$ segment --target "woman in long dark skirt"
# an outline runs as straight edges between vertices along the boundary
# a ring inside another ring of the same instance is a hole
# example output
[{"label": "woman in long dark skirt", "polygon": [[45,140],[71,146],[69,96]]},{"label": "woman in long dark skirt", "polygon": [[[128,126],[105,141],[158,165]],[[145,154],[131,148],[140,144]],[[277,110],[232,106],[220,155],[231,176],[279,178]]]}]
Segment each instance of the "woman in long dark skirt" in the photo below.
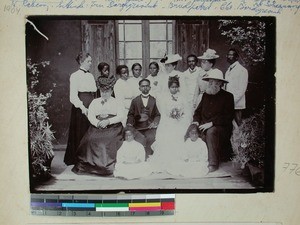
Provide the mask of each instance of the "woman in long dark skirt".
[{"label": "woman in long dark skirt", "polygon": [[112,88],[115,82],[115,80],[103,77],[98,79],[101,93],[101,97],[93,100],[89,107],[88,118],[91,124],[88,130],[82,139],[79,148],[78,146],[77,162],[72,170],[74,173],[81,174],[95,174],[103,176],[108,176],[113,174],[116,161],[116,155],[118,150],[122,144],[123,140],[122,138],[123,128],[121,121],[124,119],[124,108],[123,104],[113,97],[111,96],[112,92]]},{"label": "woman in long dark skirt", "polygon": [[67,146],[64,158],[65,165],[71,165],[76,163],[76,152],[81,140],[88,128],[90,124],[87,118],[89,105],[94,98],[97,90],[96,83],[93,75],[87,71],[91,68],[92,58],[88,53],[84,55],[81,53],[79,53],[76,60],[80,66],[79,70],[70,75],[70,101],[72,104],[70,125],[69,130],[69,134]]}]

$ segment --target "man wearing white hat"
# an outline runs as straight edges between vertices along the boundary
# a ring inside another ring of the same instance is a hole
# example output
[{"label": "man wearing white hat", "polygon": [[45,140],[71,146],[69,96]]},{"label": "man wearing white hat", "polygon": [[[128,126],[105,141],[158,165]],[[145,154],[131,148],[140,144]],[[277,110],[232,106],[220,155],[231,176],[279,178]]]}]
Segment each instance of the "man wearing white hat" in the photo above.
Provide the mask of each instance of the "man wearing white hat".
[{"label": "man wearing white hat", "polygon": [[242,110],[246,108],[246,104],[245,93],[247,88],[248,82],[248,72],[246,68],[245,68],[239,63],[238,58],[239,57],[238,53],[236,49],[230,49],[227,54],[227,60],[230,64],[229,68],[228,69],[225,74],[225,79],[229,81],[229,83],[225,86],[225,90],[233,94],[234,98],[235,108],[235,115],[234,119],[237,125],[240,126],[242,122]]},{"label": "man wearing white hat", "polygon": [[208,167],[210,172],[217,170],[221,161],[226,161],[230,159],[232,151],[231,146],[230,139],[232,132],[232,121],[234,117],[234,102],[232,94],[222,89],[223,84],[228,82],[223,78],[223,74],[220,70],[216,69],[211,69],[207,74],[208,76],[202,79],[208,81],[208,85],[200,103],[194,113],[193,119],[193,123],[198,125],[198,127],[201,133],[201,138],[206,142],[208,149],[208,160],[209,164]]}]

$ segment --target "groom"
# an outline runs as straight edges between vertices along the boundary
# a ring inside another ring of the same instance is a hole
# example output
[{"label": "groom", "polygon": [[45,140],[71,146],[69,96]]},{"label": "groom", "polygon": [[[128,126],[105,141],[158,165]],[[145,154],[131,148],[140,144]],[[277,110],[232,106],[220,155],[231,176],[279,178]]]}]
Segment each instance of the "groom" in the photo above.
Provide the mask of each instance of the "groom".
[{"label": "groom", "polygon": [[135,128],[137,132],[135,139],[144,146],[146,154],[146,159],[154,153],[151,147],[155,140],[156,133],[156,129],[159,123],[161,115],[157,107],[155,98],[149,94],[151,88],[150,85],[150,81],[147,79],[143,79],[139,81],[139,90],[141,91],[141,95],[138,96],[132,100],[128,114],[127,119],[127,126],[131,126]]}]

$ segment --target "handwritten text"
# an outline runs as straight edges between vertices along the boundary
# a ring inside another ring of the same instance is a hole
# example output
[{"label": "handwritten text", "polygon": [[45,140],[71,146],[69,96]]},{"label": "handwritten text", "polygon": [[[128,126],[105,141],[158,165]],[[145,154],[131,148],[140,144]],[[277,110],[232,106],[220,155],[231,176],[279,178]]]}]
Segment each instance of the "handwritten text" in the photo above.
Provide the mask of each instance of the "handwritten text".
[{"label": "handwritten text", "polygon": [[299,13],[300,5],[300,0],[235,0],[237,1],[229,0],[49,0],[9,0],[11,3],[6,5],[5,11],[13,11],[17,9],[18,13],[20,8],[36,8],[47,11],[51,8],[55,8],[67,10],[72,9],[116,9],[122,12],[138,11],[144,9],[151,10],[164,9],[169,11],[174,10],[180,10],[184,13],[196,13],[202,11],[212,11],[216,10],[227,11],[237,11],[251,13],[254,15],[276,15],[281,14],[284,12],[295,14]]},{"label": "handwritten text", "polygon": [[295,163],[291,163],[285,162],[283,167],[284,171],[285,172],[289,172],[287,173],[295,175],[300,176],[300,164]]}]

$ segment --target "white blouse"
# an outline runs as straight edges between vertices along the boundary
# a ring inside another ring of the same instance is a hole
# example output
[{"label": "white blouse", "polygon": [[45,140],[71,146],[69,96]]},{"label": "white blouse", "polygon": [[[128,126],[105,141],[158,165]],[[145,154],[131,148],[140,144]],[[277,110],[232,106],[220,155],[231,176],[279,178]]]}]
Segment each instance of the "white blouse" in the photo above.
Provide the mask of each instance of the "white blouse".
[{"label": "white blouse", "polygon": [[150,94],[156,98],[158,93],[160,92],[160,87],[159,83],[161,78],[160,79],[160,75],[159,72],[156,76],[148,75],[147,78],[150,82],[151,89],[150,90]]},{"label": "white blouse", "polygon": [[135,97],[141,94],[141,91],[139,89],[139,81],[143,78],[141,77],[136,78],[134,77],[129,77],[127,81],[131,88],[131,89],[133,92],[134,97]]},{"label": "white blouse", "polygon": [[85,109],[85,107],[82,102],[79,98],[78,96],[78,92],[96,92],[97,90],[96,83],[94,77],[91,73],[82,71],[83,70],[79,70],[71,74],[70,79],[70,101],[76,108],[80,108],[81,110]]},{"label": "white blouse", "polygon": [[112,97],[110,97],[107,101],[103,100],[100,96],[100,98],[94,99],[91,103],[89,107],[88,114],[88,118],[91,124],[97,127],[98,122],[101,121],[96,117],[98,116],[102,116],[100,117],[104,118],[109,115],[115,115],[115,117],[109,118],[110,124],[114,124],[120,122],[124,119],[124,105],[121,103],[116,99]]},{"label": "white blouse", "polygon": [[120,78],[121,79],[118,79],[114,87],[114,91],[116,99],[120,100],[120,102],[124,102],[123,107],[125,106],[125,109],[129,110],[128,109],[130,108],[131,100],[137,96],[135,94],[131,87],[130,83],[129,82],[124,80]]}]

